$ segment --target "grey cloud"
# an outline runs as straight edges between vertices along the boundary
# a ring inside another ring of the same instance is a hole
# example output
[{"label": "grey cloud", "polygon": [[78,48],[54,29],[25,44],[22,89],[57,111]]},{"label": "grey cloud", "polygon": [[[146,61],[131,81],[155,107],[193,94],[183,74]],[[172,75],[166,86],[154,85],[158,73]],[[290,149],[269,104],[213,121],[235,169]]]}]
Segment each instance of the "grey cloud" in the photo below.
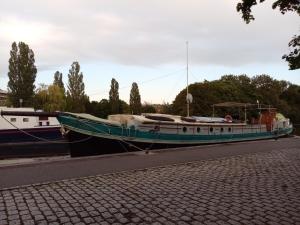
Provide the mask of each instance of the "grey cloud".
[{"label": "grey cloud", "polygon": [[[40,34],[39,40],[29,41],[30,46],[36,54],[36,60],[40,70],[66,65],[77,59],[86,62],[91,61],[110,61],[114,63],[145,66],[156,66],[174,63],[182,63],[185,59],[185,41],[189,39],[193,63],[201,65],[206,64],[226,66],[232,66],[263,62],[275,63],[280,61],[281,55],[288,51],[287,42],[299,28],[298,17],[293,15],[286,15],[282,17],[279,12],[273,11],[270,6],[266,3],[257,7],[254,12],[258,19],[249,25],[245,24],[235,9],[236,1],[228,1],[190,0],[186,1],[174,0],[154,1],[138,0],[108,1],[104,0],[42,1],[29,0],[25,1],[17,0],[6,2],[0,9],[0,21],[6,21],[12,18],[25,23],[37,24],[37,29],[45,25],[49,31]],[[7,69],[7,64],[10,47],[12,41],[22,41],[22,36],[17,40],[13,40],[4,34],[0,34],[0,74],[4,74]]]}]

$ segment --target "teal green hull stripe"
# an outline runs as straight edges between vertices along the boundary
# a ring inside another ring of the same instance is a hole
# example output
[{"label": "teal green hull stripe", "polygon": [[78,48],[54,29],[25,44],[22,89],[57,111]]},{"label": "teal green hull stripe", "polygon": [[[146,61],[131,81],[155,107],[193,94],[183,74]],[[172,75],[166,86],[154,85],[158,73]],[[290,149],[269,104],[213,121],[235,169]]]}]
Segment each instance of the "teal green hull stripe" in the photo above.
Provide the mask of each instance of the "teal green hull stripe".
[{"label": "teal green hull stripe", "polygon": [[190,135],[182,134],[170,134],[150,132],[141,131],[133,129],[129,129],[119,126],[108,125],[103,123],[100,123],[89,120],[76,118],[72,116],[64,116],[66,115],[58,117],[59,122],[66,127],[71,130],[88,135],[98,137],[103,137],[111,139],[127,140],[132,141],[153,143],[151,142],[159,143],[182,144],[194,144],[209,143],[228,142],[241,141],[274,138],[292,133],[292,128],[283,129],[279,130],[276,134],[272,132],[249,133],[233,134],[216,134],[212,135],[194,134]]}]

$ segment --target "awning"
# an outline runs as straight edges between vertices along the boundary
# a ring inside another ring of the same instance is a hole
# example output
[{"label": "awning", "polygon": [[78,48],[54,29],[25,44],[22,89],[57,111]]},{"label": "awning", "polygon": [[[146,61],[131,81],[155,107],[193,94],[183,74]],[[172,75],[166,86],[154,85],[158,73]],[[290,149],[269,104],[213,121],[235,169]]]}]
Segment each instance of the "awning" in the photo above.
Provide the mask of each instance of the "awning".
[{"label": "awning", "polygon": [[257,106],[257,104],[246,103],[232,102],[225,102],[221,103],[214,104],[211,106],[218,107],[246,107],[253,106]]},{"label": "awning", "polygon": [[254,109],[252,108],[263,110],[276,110],[276,108],[269,106],[271,105],[259,104],[246,103],[232,102],[225,102],[221,103],[213,104],[212,107],[235,107],[239,108],[237,107],[244,108],[250,108]]}]

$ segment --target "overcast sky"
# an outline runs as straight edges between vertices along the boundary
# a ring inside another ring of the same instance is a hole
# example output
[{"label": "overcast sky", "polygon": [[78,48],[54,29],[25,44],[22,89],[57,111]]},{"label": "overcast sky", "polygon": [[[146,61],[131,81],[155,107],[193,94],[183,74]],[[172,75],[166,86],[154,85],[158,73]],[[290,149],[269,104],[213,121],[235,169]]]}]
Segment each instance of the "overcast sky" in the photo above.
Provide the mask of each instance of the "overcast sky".
[{"label": "overcast sky", "polygon": [[34,52],[38,70],[36,85],[40,83],[50,84],[53,80],[53,75],[56,70],[63,72],[66,84],[68,71],[73,61],[79,61],[83,73],[86,87],[86,92],[93,101],[108,97],[110,81],[114,76],[119,82],[121,99],[128,101],[130,89],[132,82],[138,83],[143,101],[155,103],[172,102],[177,93],[186,86],[186,41],[189,41],[189,54],[190,82],[200,82],[204,80],[214,80],[225,74],[247,74],[251,76],[259,74],[269,74],[278,79],[284,79],[300,85],[300,71],[288,71],[288,65],[280,58],[283,54],[289,52],[288,43],[292,36],[299,33],[299,16],[291,13],[282,16],[277,10],[271,10],[271,0],[255,7],[253,11],[256,20],[250,24],[246,25],[235,8],[238,1],[230,0],[220,0],[216,1],[208,0],[105,0],[42,0],[12,0],[0,2],[0,89],[6,89],[9,52],[13,41],[27,43]]}]

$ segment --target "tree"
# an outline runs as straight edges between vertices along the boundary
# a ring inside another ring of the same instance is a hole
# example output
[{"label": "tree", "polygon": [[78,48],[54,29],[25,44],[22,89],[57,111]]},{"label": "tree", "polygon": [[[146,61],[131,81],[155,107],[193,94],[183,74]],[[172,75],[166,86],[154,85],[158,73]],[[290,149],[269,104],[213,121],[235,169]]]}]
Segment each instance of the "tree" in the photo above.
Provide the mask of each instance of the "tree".
[{"label": "tree", "polygon": [[49,112],[60,111],[64,111],[66,106],[66,99],[63,91],[60,87],[56,85],[52,85],[48,86],[42,84],[40,88],[39,87],[35,95],[35,108],[38,109],[42,109],[45,111]]},{"label": "tree", "polygon": [[281,58],[285,59],[289,64],[290,70],[295,70],[300,68],[300,35],[296,36],[296,34],[293,39],[289,42],[289,47],[293,49],[292,50],[288,55],[286,54]]},{"label": "tree", "polygon": [[[299,101],[298,87],[291,84],[285,81],[274,80],[270,75],[260,75],[250,78],[244,75],[235,76],[233,75],[226,75],[221,77],[221,79],[209,82],[207,81],[191,84],[189,89],[194,98],[195,104],[191,104],[191,111],[193,115],[211,115],[212,111],[211,105],[215,103],[237,101],[235,102],[254,103],[254,105],[258,99],[260,103],[277,107],[279,111],[289,115],[289,109],[295,108],[300,108]],[[182,90],[176,97],[173,106],[174,112],[177,114],[185,115],[185,90]]]},{"label": "tree", "polygon": [[64,90],[60,87],[56,85],[50,85],[48,88],[48,95],[49,95],[47,104],[46,105],[45,110],[50,112],[57,111],[64,111],[66,107],[66,100],[64,92]]},{"label": "tree", "polygon": [[172,105],[166,102],[164,102],[161,106],[161,113],[166,114],[173,114],[173,109]]},{"label": "tree", "polygon": [[106,99],[102,99],[98,104],[99,108],[98,106],[98,112],[97,116],[101,117],[102,118],[107,118],[108,115],[111,114],[111,107],[109,101]]},{"label": "tree", "polygon": [[[282,58],[286,60],[289,64],[290,71],[291,70],[300,69],[300,35],[295,35],[291,41],[290,41],[288,46],[292,48],[291,52],[287,55],[285,54]],[[273,3],[272,8],[274,9],[279,8],[280,12],[284,14],[289,11],[296,12],[299,16],[300,14],[300,1],[298,0],[277,0]],[[242,2],[237,3],[237,11],[242,13],[242,17],[248,25],[251,21],[255,19],[253,15],[252,14],[251,8],[255,5],[257,4],[258,0],[242,0]],[[266,0],[259,0],[260,4]]]},{"label": "tree", "polygon": [[116,114],[120,113],[120,109],[119,92],[119,85],[117,81],[113,78],[112,77],[111,84],[111,88],[109,92],[109,102],[111,106],[111,112],[112,114]]},{"label": "tree", "polygon": [[156,113],[156,109],[152,104],[145,102],[144,103],[142,106],[141,112],[146,113]]},{"label": "tree", "polygon": [[73,62],[69,71],[68,77],[67,104],[67,108],[69,111],[76,112],[84,112],[85,110],[85,105],[86,99],[85,90],[84,92],[85,86],[83,80],[83,75],[81,71],[80,73],[80,66],[78,62]]},{"label": "tree", "polygon": [[121,100],[119,100],[119,104],[120,108],[119,113],[123,113],[128,114],[130,113],[130,107],[125,101]]},{"label": "tree", "polygon": [[32,106],[32,101],[34,94],[35,85],[34,84],[36,76],[37,70],[35,65],[34,52],[30,49],[28,45],[23,42],[19,42],[18,45],[14,41],[10,53],[9,66],[8,79],[9,77],[8,86],[8,94],[9,102],[15,107],[19,106],[21,103],[23,107],[24,106]]},{"label": "tree", "polygon": [[39,84],[39,86],[36,91],[34,98],[34,108],[37,109],[41,109],[45,110],[44,108],[48,101],[48,86],[44,84]]},{"label": "tree", "polygon": [[132,83],[132,86],[130,94],[130,110],[132,114],[140,114],[141,112],[142,105],[141,104],[141,97],[139,91],[139,89],[137,83],[133,82],[135,83]]},{"label": "tree", "polygon": [[[86,110],[86,112],[98,117],[104,118],[108,118],[106,117],[111,114],[111,107],[110,102],[106,99],[102,99],[100,102],[94,101],[87,103]],[[125,101],[119,100],[120,108],[119,114],[120,113],[128,113],[129,111],[129,107],[127,103]]]},{"label": "tree", "polygon": [[61,72],[57,71],[56,71],[54,75],[54,79],[53,84],[56,85],[62,89],[65,94],[65,89],[64,84],[62,79],[62,75],[63,76]]}]

